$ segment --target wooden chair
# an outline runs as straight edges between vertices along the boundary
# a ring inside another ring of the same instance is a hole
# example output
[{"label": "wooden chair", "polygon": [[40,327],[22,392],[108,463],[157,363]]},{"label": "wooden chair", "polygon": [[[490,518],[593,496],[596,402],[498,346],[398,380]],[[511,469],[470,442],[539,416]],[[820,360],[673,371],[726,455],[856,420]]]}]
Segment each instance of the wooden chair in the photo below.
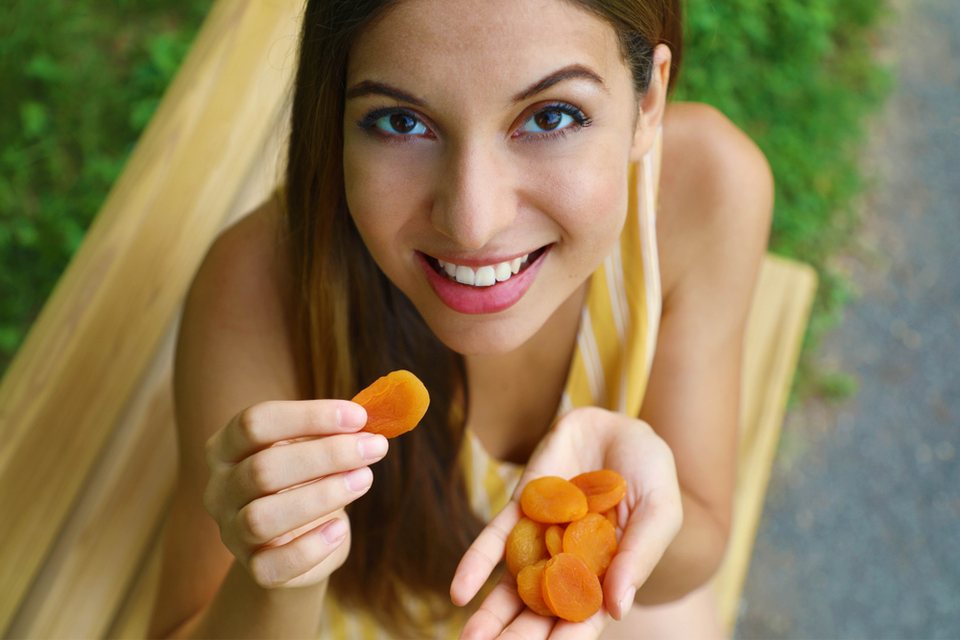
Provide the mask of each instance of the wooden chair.
[{"label": "wooden chair", "polygon": [[[0,385],[0,633],[13,638],[143,637],[159,571],[159,534],[175,477],[175,442],[170,378],[174,339],[183,297],[210,243],[221,229],[267,196],[277,179],[287,93],[294,63],[301,0],[219,0],[211,11],[194,46],[85,239]],[[735,617],[787,397],[816,280],[810,268],[772,257],[765,262],[750,322],[747,346],[737,517],[728,560],[715,580],[729,624]]]}]

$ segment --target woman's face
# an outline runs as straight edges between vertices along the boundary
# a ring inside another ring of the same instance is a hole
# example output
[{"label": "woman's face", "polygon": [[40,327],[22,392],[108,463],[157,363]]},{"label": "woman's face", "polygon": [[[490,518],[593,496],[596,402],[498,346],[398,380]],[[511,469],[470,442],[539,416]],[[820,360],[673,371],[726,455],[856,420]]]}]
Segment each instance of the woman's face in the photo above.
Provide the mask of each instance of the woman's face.
[{"label": "woman's face", "polygon": [[613,29],[605,22],[563,0],[409,0],[394,6],[359,37],[351,50],[347,76],[344,128],[344,162],[347,203],[358,230],[379,267],[414,303],[432,330],[453,350],[468,355],[507,353],[531,339],[564,302],[574,296],[609,252],[623,227],[627,208],[628,164],[646,151],[637,132],[638,102]]}]

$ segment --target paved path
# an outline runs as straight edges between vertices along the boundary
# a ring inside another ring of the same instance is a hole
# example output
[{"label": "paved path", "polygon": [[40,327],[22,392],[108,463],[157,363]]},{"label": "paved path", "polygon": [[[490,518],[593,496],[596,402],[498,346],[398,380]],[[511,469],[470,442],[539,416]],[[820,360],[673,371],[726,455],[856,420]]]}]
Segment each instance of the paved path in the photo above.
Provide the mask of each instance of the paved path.
[{"label": "paved path", "polygon": [[897,62],[899,86],[876,125],[865,160],[868,175],[874,175],[865,208],[862,247],[844,263],[863,296],[848,308],[843,326],[827,339],[822,351],[824,363],[855,375],[859,382],[858,396],[836,408],[810,401],[787,420],[752,561],[736,633],[739,638],[960,638],[960,0],[897,0],[900,19],[887,35],[882,53]]}]

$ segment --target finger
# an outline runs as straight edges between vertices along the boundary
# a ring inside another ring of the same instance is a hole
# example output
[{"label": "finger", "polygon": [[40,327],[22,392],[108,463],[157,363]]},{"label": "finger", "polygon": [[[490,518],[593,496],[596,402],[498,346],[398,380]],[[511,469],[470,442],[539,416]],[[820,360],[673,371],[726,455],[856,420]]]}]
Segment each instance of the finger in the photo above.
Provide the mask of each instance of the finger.
[{"label": "finger", "polygon": [[497,640],[536,640],[554,637],[555,629],[559,626],[557,618],[538,615],[530,609],[524,609],[516,618],[499,636]]},{"label": "finger", "polygon": [[368,491],[373,481],[372,471],[366,466],[345,473],[332,475],[315,482],[284,492],[264,497],[245,505],[236,515],[234,526],[228,529],[233,532],[230,546],[241,553],[257,548],[342,508]]},{"label": "finger", "polygon": [[495,567],[504,557],[507,537],[522,515],[519,504],[512,499],[484,529],[466,552],[460,562],[451,585],[451,598],[456,605],[463,606],[473,599],[490,575]]},{"label": "finger", "polygon": [[273,588],[289,583],[319,564],[342,544],[348,532],[348,524],[337,517],[281,546],[262,549],[252,555],[248,563],[248,570],[257,584],[266,588]]},{"label": "finger", "polygon": [[359,433],[339,435],[293,443],[288,445],[264,449],[242,460],[230,469],[225,480],[225,501],[237,509],[258,498],[273,494],[326,476],[367,466],[383,458],[389,449],[388,439],[378,434]]},{"label": "finger", "polygon": [[360,405],[348,401],[336,400],[313,400],[309,401],[280,401],[259,403],[246,409],[233,418],[224,429],[217,432],[208,444],[208,453],[220,461],[230,463],[239,461],[258,451],[265,449],[279,442],[305,437],[331,435],[358,431],[366,422],[366,412]]},{"label": "finger", "polygon": [[525,605],[518,595],[515,581],[509,573],[505,573],[498,582],[479,608],[470,618],[465,625],[460,636],[461,640],[484,640],[497,638],[504,630],[524,609]]},{"label": "finger", "polygon": [[660,560],[682,524],[682,510],[678,491],[668,487],[644,495],[627,522],[615,556],[607,572],[604,582],[604,602],[613,617],[619,620],[627,613],[632,605],[635,592],[647,579]]},{"label": "finger", "polygon": [[553,629],[550,640],[596,640],[600,635],[609,623],[610,617],[606,608],[602,606],[598,612],[583,622],[576,623],[563,620],[559,620]]}]

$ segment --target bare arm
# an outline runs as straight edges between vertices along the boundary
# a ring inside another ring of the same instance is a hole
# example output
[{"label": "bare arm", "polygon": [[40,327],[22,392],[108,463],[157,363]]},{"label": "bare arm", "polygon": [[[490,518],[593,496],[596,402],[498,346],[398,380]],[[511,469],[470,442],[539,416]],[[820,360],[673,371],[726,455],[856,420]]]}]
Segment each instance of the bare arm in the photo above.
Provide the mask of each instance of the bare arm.
[{"label": "bare arm", "polygon": [[654,363],[640,416],[667,442],[674,454],[684,509],[684,525],[639,593],[636,600],[647,605],[675,600],[704,583],[717,569],[723,557],[730,528],[735,477],[742,346],[748,311],[761,259],[766,249],[773,198],[772,178],[763,156],[748,138],[714,109],[700,105],[673,105],[666,116],[661,210],[658,227],[664,297],[663,311]]},{"label": "bare arm", "polygon": [[[166,532],[161,584],[150,628],[151,636],[204,637],[302,637],[316,634],[328,574],[344,561],[349,548],[349,536],[328,544],[323,524],[335,517],[347,522],[341,506],[352,497],[345,487],[343,470],[366,468],[358,453],[356,433],[366,419],[336,420],[357,405],[340,401],[302,401],[304,384],[297,379],[289,331],[284,315],[283,281],[276,268],[272,226],[273,207],[268,204],[225,233],[213,246],[188,295],[178,343],[174,382],[180,458],[179,479]],[[302,507],[327,502],[318,512]],[[277,439],[292,441],[277,447]]]}]

